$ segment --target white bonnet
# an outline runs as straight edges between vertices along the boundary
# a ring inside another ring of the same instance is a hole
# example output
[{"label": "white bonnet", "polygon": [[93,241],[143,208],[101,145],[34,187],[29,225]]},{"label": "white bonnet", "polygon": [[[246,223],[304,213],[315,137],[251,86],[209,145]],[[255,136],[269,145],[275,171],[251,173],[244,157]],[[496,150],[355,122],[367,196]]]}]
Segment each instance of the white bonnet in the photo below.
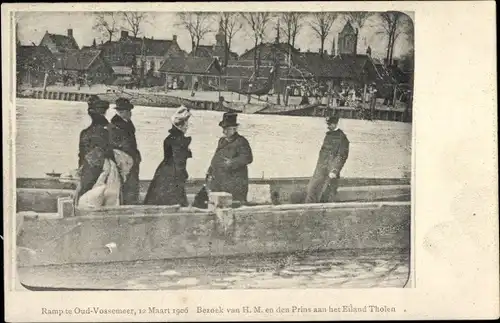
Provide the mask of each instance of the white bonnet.
[{"label": "white bonnet", "polygon": [[171,122],[174,126],[183,124],[184,123],[191,117],[191,114],[189,110],[186,106],[182,105],[175,112],[170,118]]}]

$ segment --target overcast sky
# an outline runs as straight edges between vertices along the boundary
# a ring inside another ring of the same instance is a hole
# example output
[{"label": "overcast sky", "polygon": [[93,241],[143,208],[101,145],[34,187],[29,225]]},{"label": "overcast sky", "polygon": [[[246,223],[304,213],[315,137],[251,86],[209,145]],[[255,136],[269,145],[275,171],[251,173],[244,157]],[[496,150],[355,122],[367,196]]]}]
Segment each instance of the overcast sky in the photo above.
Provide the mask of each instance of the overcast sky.
[{"label": "overcast sky", "polygon": [[[74,36],[79,46],[91,45],[94,37],[98,43],[102,40],[107,41],[99,32],[93,30],[94,16],[91,12],[71,12],[19,12],[15,14],[19,29],[18,34],[22,45],[39,44],[45,32],[60,34],[66,34],[68,28],[72,28]],[[141,26],[140,36],[152,37],[156,39],[171,39],[173,35],[177,35],[180,47],[188,52],[192,51],[189,33],[181,27],[175,26],[178,21],[174,13],[162,12],[148,13],[150,19]],[[358,53],[365,53],[367,46],[371,46],[373,55],[380,58],[384,57],[387,44],[386,36],[380,34],[380,22],[376,16],[372,16],[366,23],[360,34],[358,42]],[[306,20],[296,40],[296,46],[303,51],[309,50],[316,51],[320,48],[320,41],[308,25]],[[240,54],[253,47],[253,42],[249,28],[244,28],[236,36],[233,41],[232,50]],[[325,43],[325,48],[330,53],[333,38],[338,36],[345,23],[344,19],[338,17]],[[394,54],[395,58],[406,53],[408,49],[413,47],[404,33],[396,41]],[[202,40],[201,44],[213,44],[215,40],[214,33],[210,33]],[[267,34],[267,42],[275,39],[275,25],[271,25]],[[217,30],[217,22],[214,21],[212,29]],[[412,14],[408,13],[412,18]]]}]

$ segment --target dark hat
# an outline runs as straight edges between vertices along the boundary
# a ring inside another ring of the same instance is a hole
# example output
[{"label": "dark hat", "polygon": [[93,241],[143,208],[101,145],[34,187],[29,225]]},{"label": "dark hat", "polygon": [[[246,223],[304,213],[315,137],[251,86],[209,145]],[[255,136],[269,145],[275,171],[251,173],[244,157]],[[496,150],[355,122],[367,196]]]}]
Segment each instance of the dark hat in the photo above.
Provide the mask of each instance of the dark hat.
[{"label": "dark hat", "polygon": [[88,101],[88,110],[90,111],[94,111],[97,109],[106,109],[106,111],[109,107],[109,102],[98,98],[96,100],[95,98],[93,99]]},{"label": "dark hat", "polygon": [[87,102],[90,106],[93,102],[99,101],[97,100],[100,100],[98,96],[96,95],[92,95],[88,98]]},{"label": "dark hat", "polygon": [[219,126],[224,127],[232,127],[240,125],[237,122],[237,114],[235,113],[228,112],[223,114],[223,119],[219,124]]},{"label": "dark hat", "polygon": [[134,105],[130,103],[130,102],[128,99],[124,98],[118,98],[115,102],[115,109],[118,110],[132,110],[134,107]]},{"label": "dark hat", "polygon": [[326,120],[327,124],[338,124],[340,118],[338,114],[334,114],[333,116],[328,116]]}]

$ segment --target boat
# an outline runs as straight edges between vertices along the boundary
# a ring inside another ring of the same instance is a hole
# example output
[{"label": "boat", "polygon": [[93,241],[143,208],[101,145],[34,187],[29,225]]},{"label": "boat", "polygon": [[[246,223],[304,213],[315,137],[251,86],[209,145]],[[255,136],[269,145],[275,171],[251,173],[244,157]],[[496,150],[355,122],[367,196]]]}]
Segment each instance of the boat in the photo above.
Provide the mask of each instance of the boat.
[{"label": "boat", "polygon": [[[77,177],[70,179],[65,178],[58,181],[46,178],[17,178],[16,183],[17,196],[16,203],[17,212],[31,211],[44,213],[57,212],[57,202],[58,198],[72,197],[77,184]],[[410,178],[339,178],[339,186],[338,201],[345,202],[353,202],[362,200],[374,202],[379,201],[409,200],[410,190]],[[254,200],[260,203],[270,203],[275,205],[284,204],[300,204],[305,198],[305,192],[309,181],[309,177],[294,177],[290,178],[250,178],[249,183],[249,200]],[[205,183],[205,179],[191,179],[186,184],[186,190],[189,200],[193,199],[195,195]],[[139,184],[140,188],[140,198],[143,199],[150,184],[150,180],[141,180]]]},{"label": "boat", "polygon": [[57,173],[53,171],[51,172],[46,173],[46,176],[50,178],[60,178],[62,174],[63,173]]},{"label": "boat", "polygon": [[100,93],[96,95],[101,99],[110,102],[114,102],[120,97],[124,98],[129,99],[132,104],[140,106],[161,107],[174,107],[184,105],[191,107],[194,107],[201,102],[200,101],[192,100],[160,93],[145,92],[125,91],[118,91],[114,92]]},{"label": "boat", "polygon": [[[79,216],[61,217],[57,212],[60,199],[71,198],[73,191],[69,183],[49,183],[47,179],[18,180],[17,195],[17,212],[25,214],[18,246],[33,250],[37,256],[20,259],[20,266],[58,265],[72,263],[78,263],[164,259],[183,257],[223,256],[250,253],[259,250],[263,252],[289,252],[307,249],[344,248],[362,248],[409,247],[410,187],[408,179],[342,179],[336,203],[302,205],[307,181],[304,177],[285,179],[255,179],[250,181],[250,200],[254,200],[253,206],[242,206],[231,210],[222,221],[219,213],[209,209],[183,208],[176,206],[149,206],[141,205],[110,207],[85,211]],[[203,181],[202,179],[190,182],[187,189],[191,200]],[[109,252],[105,246],[112,242],[118,246],[116,252]],[[141,181],[142,196],[147,182]]]}]

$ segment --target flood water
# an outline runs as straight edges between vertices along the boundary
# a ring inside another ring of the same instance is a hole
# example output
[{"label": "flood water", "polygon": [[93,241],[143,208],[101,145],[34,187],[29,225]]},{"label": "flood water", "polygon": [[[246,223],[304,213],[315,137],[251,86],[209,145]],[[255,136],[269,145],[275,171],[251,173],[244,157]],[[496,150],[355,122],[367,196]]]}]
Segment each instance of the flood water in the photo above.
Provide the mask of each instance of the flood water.
[{"label": "flood water", "polygon": [[[280,288],[342,288],[405,287],[409,273],[409,251],[374,250],[357,253],[350,251],[335,251],[301,255],[274,255],[225,258],[152,261],[84,265],[52,266],[33,268],[18,268],[22,282],[29,285],[72,288],[146,289],[225,289]],[[44,177],[46,172],[54,171],[64,173],[76,168],[79,133],[90,124],[85,103],[46,100],[18,99],[16,109],[16,177]],[[254,154],[254,161],[249,168],[249,177],[306,177],[312,174],[326,129],[325,121],[321,118],[253,115],[239,114],[240,133],[248,139]],[[343,119],[340,124],[350,141],[350,155],[343,171],[344,177],[365,177],[388,178],[401,177],[411,171],[411,125],[396,122],[351,120]],[[169,118],[175,109],[138,106],[133,111],[133,119],[136,126],[138,144],[143,157],[140,175],[141,179],[150,179],[163,157],[162,144],[170,127]],[[190,178],[203,178],[222,131],[218,125],[222,117],[222,112],[194,110],[189,134],[193,139],[191,146],[193,158],[187,162]],[[113,110],[109,109],[108,117],[112,118]]]},{"label": "flood water", "polygon": [[[79,133],[91,123],[86,111],[86,103],[48,100],[18,99],[16,109],[17,120],[16,131],[16,177],[44,177],[46,172],[54,171],[64,173],[77,168],[77,161]],[[238,118],[240,125],[240,133],[249,140],[254,156],[254,161],[249,167],[249,176],[254,178],[267,177],[307,177],[312,175],[326,129],[324,118],[254,115],[240,114]],[[345,132],[351,143],[349,157],[343,171],[343,177],[366,177],[389,178],[400,177],[411,170],[411,124],[383,121],[369,121],[342,119],[339,127]],[[133,120],[137,130],[136,134],[139,148],[143,157],[140,172],[141,179],[151,179],[156,168],[163,158],[163,140],[167,136],[170,125],[169,118],[176,109],[144,107],[138,106],[133,111]],[[189,135],[193,138],[191,148],[194,157],[188,161],[188,171],[191,178],[204,178],[222,130],[218,124],[222,117],[222,112],[194,110]],[[114,110],[110,109],[108,113],[108,120],[113,116]]]},{"label": "flood water", "polygon": [[170,290],[183,289],[255,289],[294,288],[361,288],[386,287],[401,288],[406,287],[409,276],[409,257],[407,251],[399,250],[368,250],[360,252],[342,250],[309,254],[284,254],[222,258],[130,262],[95,265],[75,265],[20,268],[19,273],[23,283],[34,287],[108,289],[166,289]]}]

